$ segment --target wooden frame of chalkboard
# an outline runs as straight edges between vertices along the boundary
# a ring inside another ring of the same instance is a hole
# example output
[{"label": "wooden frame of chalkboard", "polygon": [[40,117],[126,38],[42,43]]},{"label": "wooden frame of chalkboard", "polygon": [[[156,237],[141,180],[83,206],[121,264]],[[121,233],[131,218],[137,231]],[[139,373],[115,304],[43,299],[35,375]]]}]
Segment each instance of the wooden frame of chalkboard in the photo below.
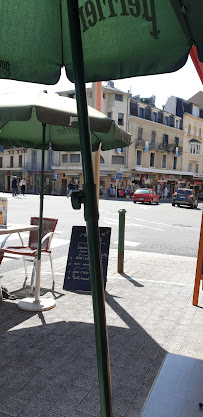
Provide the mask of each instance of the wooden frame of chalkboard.
[{"label": "wooden frame of chalkboard", "polygon": [[[69,291],[79,291],[90,292],[91,290],[89,263],[86,226],[73,226],[72,231],[67,262],[65,274],[64,281],[63,289]],[[104,290],[106,286],[108,262],[111,232],[111,228],[107,227],[99,227],[100,233],[101,253],[103,273]]]}]

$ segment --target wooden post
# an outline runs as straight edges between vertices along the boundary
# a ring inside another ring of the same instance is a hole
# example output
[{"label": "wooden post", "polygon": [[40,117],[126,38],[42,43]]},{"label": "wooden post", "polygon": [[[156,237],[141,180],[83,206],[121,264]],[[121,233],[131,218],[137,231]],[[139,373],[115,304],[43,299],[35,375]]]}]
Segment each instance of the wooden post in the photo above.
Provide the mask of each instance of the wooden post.
[{"label": "wooden post", "polygon": [[203,281],[202,267],[203,263],[203,212],[202,215],[202,219],[200,233],[199,245],[197,261],[196,272],[195,282],[194,286],[193,299],[193,305],[198,305],[199,291],[200,286],[200,282],[201,280]]}]

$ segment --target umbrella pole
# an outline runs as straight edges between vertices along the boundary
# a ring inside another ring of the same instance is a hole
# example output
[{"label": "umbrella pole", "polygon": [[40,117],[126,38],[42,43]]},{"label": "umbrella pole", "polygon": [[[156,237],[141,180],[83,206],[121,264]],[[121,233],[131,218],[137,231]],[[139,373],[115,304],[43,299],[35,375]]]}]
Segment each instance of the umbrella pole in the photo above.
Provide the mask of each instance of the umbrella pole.
[{"label": "umbrella pole", "polygon": [[43,211],[44,193],[44,165],[45,145],[46,125],[47,124],[42,124],[42,147],[41,168],[41,172],[40,183],[41,181],[40,188],[40,201],[39,220],[39,224],[38,245],[38,250],[36,266],[36,274],[35,293],[35,302],[39,302],[40,298],[40,282],[41,262],[41,248],[42,228]]},{"label": "umbrella pole", "polygon": [[33,297],[23,299],[23,300],[19,301],[18,306],[21,309],[27,311],[43,311],[51,309],[56,305],[54,298],[44,298],[40,297],[40,283],[41,261],[41,244],[42,228],[43,210],[44,188],[44,162],[45,146],[46,124],[42,124],[42,151],[41,172],[41,176],[40,199],[39,223],[38,247],[38,250],[36,266],[36,273],[35,294],[35,298],[33,301]]},{"label": "umbrella pole", "polygon": [[86,223],[90,270],[91,288],[93,302],[95,334],[98,370],[101,406],[101,413],[102,417],[113,417],[112,397],[109,355],[107,336],[105,308],[104,293],[103,274],[101,260],[100,238],[99,234],[98,215],[98,211],[96,195],[96,187],[94,183],[91,149],[90,130],[88,116],[85,84],[83,56],[78,6],[78,1],[74,0],[67,0],[69,20],[71,46],[75,84],[78,114],[79,129],[84,181],[83,189],[84,201],[84,215]]}]

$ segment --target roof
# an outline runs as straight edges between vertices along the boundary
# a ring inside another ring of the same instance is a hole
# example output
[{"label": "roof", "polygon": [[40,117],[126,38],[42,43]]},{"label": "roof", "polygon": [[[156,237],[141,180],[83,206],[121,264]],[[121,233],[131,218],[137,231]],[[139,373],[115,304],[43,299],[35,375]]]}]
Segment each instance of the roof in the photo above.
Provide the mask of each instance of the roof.
[{"label": "roof", "polygon": [[193,96],[189,99],[188,98],[188,102],[190,102],[199,106],[203,107],[203,91],[199,91],[198,93]]},{"label": "roof", "polygon": [[189,139],[189,143],[200,143],[200,144],[202,143],[198,140],[193,138],[190,140]]}]

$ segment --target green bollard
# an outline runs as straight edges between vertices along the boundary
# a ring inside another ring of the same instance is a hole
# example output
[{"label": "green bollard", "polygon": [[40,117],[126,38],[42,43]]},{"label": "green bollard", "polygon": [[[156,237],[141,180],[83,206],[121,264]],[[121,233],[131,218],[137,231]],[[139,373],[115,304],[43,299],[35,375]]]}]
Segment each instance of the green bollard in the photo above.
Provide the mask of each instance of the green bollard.
[{"label": "green bollard", "polygon": [[125,226],[125,215],[126,211],[125,209],[121,209],[117,212],[119,212],[119,227],[118,246],[118,267],[117,269],[118,273],[123,273],[124,257],[124,244]]}]

